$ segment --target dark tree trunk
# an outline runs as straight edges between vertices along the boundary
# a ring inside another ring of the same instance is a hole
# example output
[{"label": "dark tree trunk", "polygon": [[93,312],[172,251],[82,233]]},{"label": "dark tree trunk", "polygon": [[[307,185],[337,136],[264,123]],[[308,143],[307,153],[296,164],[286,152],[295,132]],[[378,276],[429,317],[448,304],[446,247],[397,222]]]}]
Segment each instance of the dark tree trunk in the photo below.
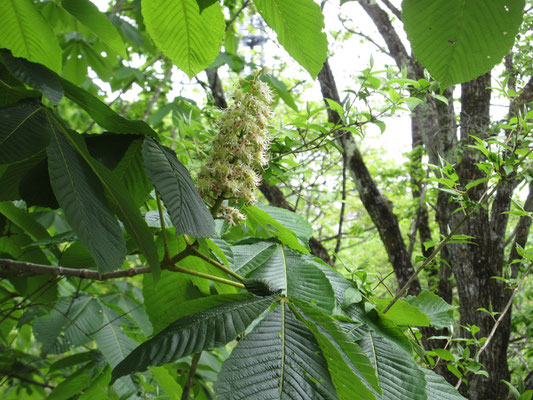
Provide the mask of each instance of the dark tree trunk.
[{"label": "dark tree trunk", "polygon": [[[377,228],[400,287],[404,285],[414,273],[410,258],[401,233],[396,215],[393,213],[391,203],[379,190],[368,170],[353,137],[350,132],[343,131],[336,137],[343,150],[347,161],[347,167],[354,180],[358,193],[363,204]],[[340,103],[340,98],[333,75],[327,59],[318,77],[324,99],[330,99]],[[341,124],[341,117],[334,111],[329,108],[328,113],[330,123]],[[415,295],[421,292],[420,282],[416,279],[409,289],[409,294]]]}]

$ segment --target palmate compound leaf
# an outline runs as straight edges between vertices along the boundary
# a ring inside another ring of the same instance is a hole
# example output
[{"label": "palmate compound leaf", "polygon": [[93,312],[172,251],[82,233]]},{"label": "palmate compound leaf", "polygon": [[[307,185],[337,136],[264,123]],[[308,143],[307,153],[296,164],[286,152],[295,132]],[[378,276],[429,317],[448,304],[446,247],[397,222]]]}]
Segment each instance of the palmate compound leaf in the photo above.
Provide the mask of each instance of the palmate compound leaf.
[{"label": "palmate compound leaf", "polygon": [[267,282],[271,290],[276,291],[281,290],[284,296],[289,297],[294,297],[308,302],[317,306],[327,312],[331,312],[334,306],[335,300],[333,290],[330,283],[323,272],[313,263],[307,262],[308,258],[304,255],[286,247],[282,244],[278,244],[277,249],[273,254],[270,259],[247,276],[250,280],[261,281]]},{"label": "palmate compound leaf", "polygon": [[146,26],[148,32],[158,47],[183,71],[191,78],[210,65],[219,53],[225,33],[225,22],[221,7],[218,1],[206,8],[200,13],[199,5],[196,0],[142,0],[142,12]]},{"label": "palmate compound leaf", "polygon": [[149,366],[157,366],[166,364],[193,353],[222,346],[233,340],[241,333],[257,318],[272,305],[274,297],[254,297],[249,294],[238,294],[236,295],[223,295],[204,297],[184,303],[181,308],[191,313],[177,320],[155,336],[139,346],[114,368],[112,375],[112,381],[122,376],[144,370]]},{"label": "palmate compound leaf", "polygon": [[12,105],[0,109],[0,164],[6,164],[27,159],[44,149],[48,144],[50,140],[50,129],[46,117],[45,112],[39,104],[31,102],[23,102]]},{"label": "palmate compound leaf", "polygon": [[68,140],[57,124],[50,124],[52,134],[52,138],[47,149],[50,180],[55,195],[74,231],[91,254],[101,272],[111,271],[121,266],[124,260],[126,252],[126,245],[118,222],[115,218],[104,195],[103,189],[96,176],[79,153],[71,147]]},{"label": "palmate compound leaf", "polygon": [[277,34],[278,40],[292,57],[315,78],[320,71],[327,56],[328,44],[326,35],[323,31],[324,25],[324,19],[319,5],[312,0],[254,0],[254,4],[265,21]]},{"label": "palmate compound leaf", "polygon": [[143,157],[145,168],[150,179],[161,196],[167,208],[177,232],[188,234],[195,237],[209,237],[214,235],[214,221],[205,204],[196,190],[193,182],[187,169],[180,163],[172,150],[160,145],[148,136],[143,143]]},{"label": "palmate compound leaf", "polygon": [[510,51],[522,20],[524,5],[524,0],[468,0],[405,0],[402,4],[402,14],[405,29],[415,55],[436,80],[440,81],[442,89],[457,83],[469,81],[489,71]]},{"label": "palmate compound leaf", "polygon": [[335,388],[332,383],[327,363],[314,336],[304,323],[298,319],[283,300],[280,305],[268,314],[256,325],[252,331],[242,338],[222,367],[214,387],[217,400],[280,399],[304,400],[313,399],[337,399]]}]

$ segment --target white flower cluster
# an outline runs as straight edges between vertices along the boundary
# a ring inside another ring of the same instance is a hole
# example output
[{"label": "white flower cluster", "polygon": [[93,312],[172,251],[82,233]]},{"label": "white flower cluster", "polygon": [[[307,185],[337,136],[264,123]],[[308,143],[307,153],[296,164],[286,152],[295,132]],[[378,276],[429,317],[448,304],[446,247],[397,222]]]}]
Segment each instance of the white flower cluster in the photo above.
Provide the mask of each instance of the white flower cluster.
[{"label": "white flower cluster", "polygon": [[272,94],[268,85],[259,80],[259,72],[253,79],[247,82],[246,89],[242,88],[246,82],[241,81],[232,96],[233,105],[224,111],[219,122],[219,132],[213,141],[211,151],[198,176],[198,191],[206,203],[211,207],[222,199],[228,200],[227,204],[220,204],[218,215],[231,224],[239,224],[246,218],[235,206],[242,202],[248,205],[255,203],[254,189],[259,185],[261,179],[256,170],[269,163],[268,153],[270,142],[267,126],[271,111]]}]

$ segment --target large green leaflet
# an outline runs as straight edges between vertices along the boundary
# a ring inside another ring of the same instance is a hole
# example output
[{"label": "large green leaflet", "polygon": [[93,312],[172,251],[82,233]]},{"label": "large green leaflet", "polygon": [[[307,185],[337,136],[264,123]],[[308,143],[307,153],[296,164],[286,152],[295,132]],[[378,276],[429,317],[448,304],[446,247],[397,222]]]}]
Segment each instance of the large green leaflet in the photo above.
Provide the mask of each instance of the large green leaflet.
[{"label": "large green leaflet", "polygon": [[377,371],[381,388],[383,392],[381,399],[386,400],[423,400],[427,399],[425,378],[424,374],[414,361],[412,355],[405,352],[389,341],[369,330],[367,334],[359,343],[371,360]]},{"label": "large green leaflet", "polygon": [[180,318],[151,339],[139,346],[131,353],[113,370],[112,379],[115,380],[120,377],[138,371],[144,371],[149,366],[163,365],[193,353],[222,346],[234,339],[242,332],[273,303],[273,297],[253,297],[247,294],[242,295],[224,295],[201,298],[184,304],[183,308],[191,312],[198,311],[197,313]]},{"label": "large green leaflet", "polygon": [[274,291],[281,290],[284,295],[288,297],[294,297],[316,305],[326,311],[331,311],[334,306],[334,294],[330,284],[323,272],[313,264],[308,262],[301,254],[287,248],[280,244],[275,252],[269,260],[246,277],[255,280],[267,282]]},{"label": "large green leaflet", "polygon": [[127,58],[127,56],[123,42],[121,37],[116,29],[106,16],[98,10],[98,9],[93,3],[88,0],[62,0],[61,5],[66,10],[90,30],[99,37],[111,48],[124,58]]},{"label": "large green leaflet", "polygon": [[225,33],[225,21],[220,4],[216,2],[201,12],[196,0],[142,0],[142,11],[147,30],[156,44],[175,64],[191,78],[210,65],[219,53]]},{"label": "large green leaflet", "polygon": [[48,144],[50,140],[50,130],[48,126],[45,113],[43,109],[39,104],[32,102],[22,102],[0,109],[0,164],[5,164],[24,160],[31,157],[45,148]]},{"label": "large green leaflet", "polygon": [[13,55],[17,57],[23,57],[31,61],[42,64],[54,71],[60,74],[62,59],[62,51],[50,26],[43,18],[35,8],[31,0],[2,0],[0,6],[0,48],[6,48],[12,51]]},{"label": "large green leaflet", "polygon": [[249,333],[240,341],[229,357],[224,363],[214,387],[216,398],[220,400],[259,399],[291,399],[295,400],[320,399],[337,399],[335,388],[332,383],[327,364],[313,335],[303,322],[299,321],[287,305],[283,302],[271,312]]},{"label": "large green leaflet", "polygon": [[109,207],[100,183],[83,158],[69,144],[63,133],[56,124],[51,124],[52,134],[52,140],[47,149],[50,180],[56,197],[73,229],[88,249],[96,262],[101,272],[111,271],[121,266],[124,260],[126,252],[125,241],[118,223]]},{"label": "large green leaflet", "polygon": [[427,388],[428,400],[466,400],[466,398],[459,394],[457,390],[452,386],[441,376],[430,370],[426,369],[422,369],[425,375],[426,380],[427,384]]},{"label": "large green leaflet", "polygon": [[353,341],[331,317],[311,305],[293,298],[292,303],[303,321],[314,334],[328,363],[329,370],[337,390],[339,399],[350,399],[357,398],[374,399],[381,391],[376,372],[369,359],[360,346]]},{"label": "large green leaflet", "polygon": [[152,234],[145,221],[142,217],[139,210],[135,205],[131,197],[124,188],[121,182],[102,164],[95,160],[90,154],[81,136],[74,132],[68,131],[64,131],[65,137],[67,138],[69,145],[73,147],[84,160],[98,178],[104,188],[111,203],[115,211],[123,223],[126,229],[138,247],[145,256],[156,279],[160,276],[160,264],[156,246]]},{"label": "large green leaflet", "polygon": [[147,136],[143,145],[143,159],[146,170],[155,187],[160,194],[167,208],[173,223],[178,233],[183,233],[198,237],[209,237],[214,235],[214,220],[196,190],[193,182],[187,169],[180,163],[172,150],[160,145]]},{"label": "large green leaflet", "polygon": [[414,306],[415,306],[429,317],[431,321],[431,325],[437,328],[446,328],[454,324],[453,311],[457,306],[450,305],[440,297],[432,293],[427,290],[423,290],[417,297],[409,296],[405,298],[405,301]]},{"label": "large green leaflet", "polygon": [[267,24],[277,33],[278,40],[292,57],[303,67],[307,70],[314,79],[320,71],[327,56],[328,44],[326,35],[324,31],[324,18],[319,5],[312,0],[254,0],[255,5]]},{"label": "large green leaflet", "polygon": [[510,50],[521,23],[524,6],[524,0],[405,0],[402,4],[402,12],[404,27],[416,57],[428,70],[435,79],[441,82],[441,89],[459,83],[471,80],[491,70]]}]

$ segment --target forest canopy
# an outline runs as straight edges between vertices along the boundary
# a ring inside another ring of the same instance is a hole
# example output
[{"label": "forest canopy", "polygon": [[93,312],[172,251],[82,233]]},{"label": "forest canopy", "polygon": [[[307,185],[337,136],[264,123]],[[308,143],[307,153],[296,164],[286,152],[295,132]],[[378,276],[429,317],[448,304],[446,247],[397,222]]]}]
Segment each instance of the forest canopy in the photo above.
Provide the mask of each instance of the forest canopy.
[{"label": "forest canopy", "polygon": [[533,207],[532,164],[533,97],[532,0],[129,0],[1,0],[0,11],[0,395],[6,399],[397,399],[401,400],[532,399],[533,391],[531,243],[529,237]]}]

